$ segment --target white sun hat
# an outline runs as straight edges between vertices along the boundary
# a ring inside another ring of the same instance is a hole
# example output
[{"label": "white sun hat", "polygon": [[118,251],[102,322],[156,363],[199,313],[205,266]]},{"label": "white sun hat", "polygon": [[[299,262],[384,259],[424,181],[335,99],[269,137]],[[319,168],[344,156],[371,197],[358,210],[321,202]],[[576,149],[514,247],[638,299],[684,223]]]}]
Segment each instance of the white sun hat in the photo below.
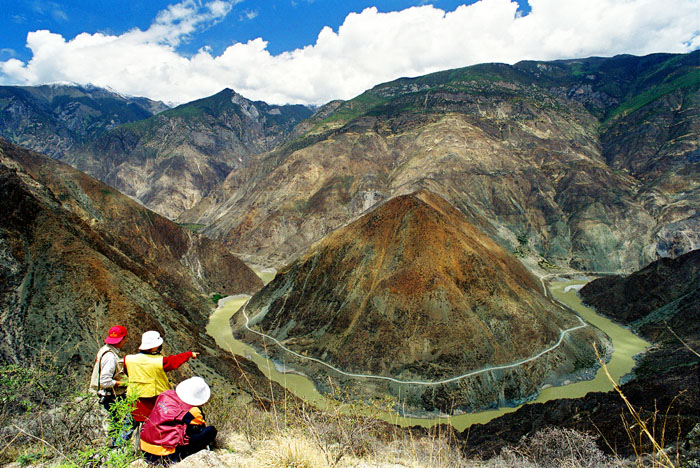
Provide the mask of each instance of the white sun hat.
[{"label": "white sun hat", "polygon": [[177,395],[181,400],[189,405],[198,406],[205,404],[209,400],[211,393],[210,388],[203,378],[199,377],[193,377],[183,381],[177,385],[175,390]]},{"label": "white sun hat", "polygon": [[142,336],[141,344],[138,349],[141,350],[149,350],[155,348],[159,346],[163,343],[163,339],[158,331],[146,331]]}]

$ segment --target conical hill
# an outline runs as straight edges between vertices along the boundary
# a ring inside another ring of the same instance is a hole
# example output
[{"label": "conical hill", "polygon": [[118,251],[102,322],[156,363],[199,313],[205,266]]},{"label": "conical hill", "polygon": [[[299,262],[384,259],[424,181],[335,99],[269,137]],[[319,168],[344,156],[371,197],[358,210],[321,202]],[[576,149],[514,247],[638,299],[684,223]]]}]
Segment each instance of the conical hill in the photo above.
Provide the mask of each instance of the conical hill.
[{"label": "conical hill", "polygon": [[[469,223],[466,217],[443,199],[425,190],[393,199],[313,245],[305,255],[281,271],[275,280],[252,298],[244,313],[251,319],[250,326],[277,339],[289,350],[320,360],[347,373],[381,376],[403,381],[439,382],[489,366],[499,366],[526,360],[557,343],[563,330],[581,326],[579,319],[544,297],[542,284],[525,269],[519,261]],[[544,357],[493,375],[479,374],[473,379],[456,380],[450,393],[460,386],[463,390],[457,406],[480,407],[531,396],[544,382],[551,382],[594,359],[591,343],[597,333],[586,327],[566,333],[564,341]],[[279,359],[290,359],[320,382],[325,373],[351,383],[349,378],[313,361],[297,358],[277,345],[272,347]],[[257,336],[245,329],[245,315],[241,312],[232,320],[248,341]],[[371,397],[384,391],[372,384]],[[382,379],[360,379],[379,383]],[[432,402],[422,405],[431,410]]]}]

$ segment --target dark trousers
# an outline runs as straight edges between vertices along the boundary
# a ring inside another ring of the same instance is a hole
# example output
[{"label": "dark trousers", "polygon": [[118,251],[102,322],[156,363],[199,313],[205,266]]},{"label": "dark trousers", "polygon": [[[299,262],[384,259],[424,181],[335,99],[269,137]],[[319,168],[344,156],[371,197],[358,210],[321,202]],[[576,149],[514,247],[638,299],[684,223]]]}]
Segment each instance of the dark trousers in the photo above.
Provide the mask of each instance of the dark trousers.
[{"label": "dark trousers", "polygon": [[165,456],[159,456],[144,452],[146,461],[150,464],[164,466],[179,462],[184,458],[197,452],[205,448],[213,443],[218,432],[214,426],[207,426],[198,433],[189,436],[189,443],[184,446],[178,446],[175,453]]}]

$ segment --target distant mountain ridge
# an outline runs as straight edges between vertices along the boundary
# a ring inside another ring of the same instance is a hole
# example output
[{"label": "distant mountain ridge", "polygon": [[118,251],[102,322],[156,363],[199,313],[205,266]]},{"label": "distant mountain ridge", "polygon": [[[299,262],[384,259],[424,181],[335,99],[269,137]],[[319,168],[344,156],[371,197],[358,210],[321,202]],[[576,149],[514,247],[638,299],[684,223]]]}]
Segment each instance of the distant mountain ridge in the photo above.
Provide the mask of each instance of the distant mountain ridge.
[{"label": "distant mountain ridge", "polygon": [[593,271],[632,271],[664,255],[677,255],[700,246],[700,111],[700,50],[686,55],[658,54],[642,57],[625,56],[549,62],[522,62],[515,65],[485,64],[382,84],[349,101],[338,104],[323,118],[316,118],[303,135],[231,173],[211,194],[178,219],[206,225],[205,234],[223,240],[234,251],[258,263],[283,265],[326,234],[353,219],[380,201],[424,188],[435,192],[466,213],[474,212],[487,221],[486,232],[513,251],[520,250],[531,264],[552,264]]},{"label": "distant mountain ridge", "polygon": [[128,97],[99,87],[65,84],[54,84],[32,87],[0,86],[0,135],[12,142],[59,159],[107,183],[161,214],[174,218],[205,196],[232,170],[246,164],[251,155],[271,150],[293,133],[295,126],[313,114],[312,109],[301,105],[269,105],[260,101],[251,101],[228,89],[211,96],[172,108],[146,98]]},{"label": "distant mountain ridge", "polygon": [[128,97],[100,87],[58,83],[38,86],[0,86],[0,136],[14,143],[59,159],[68,151],[122,124],[144,119],[169,108],[163,103],[140,97]]},{"label": "distant mountain ridge", "polygon": [[190,208],[219,184],[232,170],[246,165],[251,155],[270,150],[284,141],[296,125],[313,114],[309,108],[299,105],[276,106],[248,100],[228,88],[217,94],[176,107],[149,118],[121,126],[66,154],[61,159],[137,199],[146,206],[172,219]]}]

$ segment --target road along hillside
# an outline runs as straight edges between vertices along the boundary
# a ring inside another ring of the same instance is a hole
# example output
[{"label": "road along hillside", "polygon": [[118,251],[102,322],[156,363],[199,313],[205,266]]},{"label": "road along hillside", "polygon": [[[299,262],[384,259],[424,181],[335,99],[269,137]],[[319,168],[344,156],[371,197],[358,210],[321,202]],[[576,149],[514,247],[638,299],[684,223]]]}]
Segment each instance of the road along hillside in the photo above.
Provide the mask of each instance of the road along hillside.
[{"label": "road along hillside", "polygon": [[[633,369],[635,362],[633,357],[648,348],[648,343],[626,329],[599,315],[581,303],[576,290],[590,279],[582,278],[574,280],[558,278],[549,283],[549,290],[554,298],[580,315],[581,324],[562,331],[558,342],[528,358],[502,366],[481,369],[439,381],[402,381],[387,377],[348,373],[320,361],[318,362],[348,377],[360,379],[389,379],[394,384],[410,387],[416,385],[436,385],[486,372],[497,370],[502,367],[513,367],[540,358],[557,347],[568,333],[575,333],[578,329],[591,325],[604,331],[612,340],[613,354],[608,366],[613,378],[618,381]],[[325,397],[319,393],[314,384],[308,377],[283,364],[267,359],[250,346],[233,338],[229,322],[230,317],[247,303],[248,296],[237,296],[224,300],[211,317],[207,331],[216,341],[223,348],[254,361],[267,377],[283,386],[299,397],[322,408],[328,406]],[[487,422],[504,414],[515,411],[519,407],[503,407],[498,409],[466,414],[437,416],[424,418],[404,417],[392,411],[379,412],[375,409],[367,410],[381,418],[396,425],[430,427],[437,424],[448,423],[461,431],[473,424]],[[561,386],[544,388],[533,402],[542,402],[555,399],[580,397],[591,391],[609,391],[613,386],[600,370],[592,380],[565,383]],[[271,345],[282,345],[269,337]],[[305,356],[297,355],[305,359],[315,359]]]}]

